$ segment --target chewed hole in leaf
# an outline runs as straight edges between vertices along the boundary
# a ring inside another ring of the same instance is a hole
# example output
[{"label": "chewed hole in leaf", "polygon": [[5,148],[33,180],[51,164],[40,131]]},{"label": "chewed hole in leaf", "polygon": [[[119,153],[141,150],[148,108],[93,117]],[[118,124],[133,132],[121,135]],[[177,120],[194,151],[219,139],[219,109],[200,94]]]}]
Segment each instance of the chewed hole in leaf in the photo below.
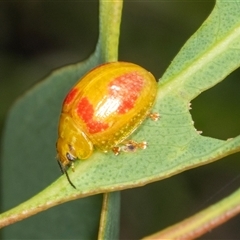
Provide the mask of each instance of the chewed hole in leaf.
[{"label": "chewed hole in leaf", "polygon": [[240,79],[240,70],[238,69],[228,76],[228,81],[224,81],[199,95],[197,98],[192,101],[191,108],[190,112],[191,112],[194,122],[195,127],[198,131],[202,131],[202,135],[216,138],[225,140],[236,136],[240,134],[240,125],[238,124],[240,120],[240,113],[239,104],[240,98],[239,94],[240,84],[239,77]]}]

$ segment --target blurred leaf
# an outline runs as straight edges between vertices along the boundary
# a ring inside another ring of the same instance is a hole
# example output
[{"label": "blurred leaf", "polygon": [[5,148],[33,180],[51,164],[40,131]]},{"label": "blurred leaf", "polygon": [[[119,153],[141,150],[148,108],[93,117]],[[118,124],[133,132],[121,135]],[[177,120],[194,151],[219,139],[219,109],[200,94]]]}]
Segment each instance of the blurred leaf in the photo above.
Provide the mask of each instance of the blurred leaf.
[{"label": "blurred leaf", "polygon": [[236,215],[240,212],[240,188],[238,190],[226,198],[196,214],[193,216],[163,230],[150,236],[144,238],[144,240],[159,239],[181,239],[188,240],[195,239],[208,231],[210,231],[217,226],[228,220]]},{"label": "blurred leaf", "polygon": [[103,205],[102,209],[100,227],[99,232],[98,239],[118,239],[119,232],[120,208],[120,192],[113,192],[115,193],[110,193],[104,194]]},{"label": "blurred leaf", "polygon": [[[86,62],[63,68],[54,72],[46,79],[25,94],[22,98],[18,100],[9,113],[5,126],[5,134],[4,134],[2,163],[3,171],[3,208],[7,209],[16,205],[35,194],[41,189],[50,183],[54,178],[54,173],[56,178],[60,173],[55,159],[56,155],[55,145],[57,134],[58,117],[60,113],[62,100],[71,87],[76,81],[80,77],[93,67],[100,63],[99,59],[93,56]],[[98,227],[98,221],[100,212],[101,200],[100,196],[81,201],[70,205],[62,206],[54,211],[48,212],[42,216],[37,216],[35,221],[31,220],[19,223],[9,227],[2,232],[4,238],[16,238],[16,236],[23,238],[36,238],[43,239],[48,237],[55,238],[66,236],[69,229],[69,234],[76,237],[80,235],[87,238],[96,236]],[[79,224],[81,217],[86,224]],[[60,195],[59,189],[55,189],[55,193]],[[91,227],[91,232],[87,226],[89,223]],[[76,216],[78,220],[70,221],[76,218],[72,216]],[[28,231],[21,231],[27,227]],[[17,196],[12,199],[12,195]],[[39,229],[36,233],[36,228]],[[88,216],[95,216],[95,218]],[[66,221],[68,222],[65,227]]]}]

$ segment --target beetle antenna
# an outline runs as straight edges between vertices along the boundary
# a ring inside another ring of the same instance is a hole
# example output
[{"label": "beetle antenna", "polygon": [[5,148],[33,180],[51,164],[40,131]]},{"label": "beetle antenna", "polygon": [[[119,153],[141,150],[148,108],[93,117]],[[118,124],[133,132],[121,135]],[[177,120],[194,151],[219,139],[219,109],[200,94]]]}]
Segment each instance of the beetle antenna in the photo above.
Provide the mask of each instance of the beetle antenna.
[{"label": "beetle antenna", "polygon": [[57,161],[61,170],[62,174],[65,174],[67,178],[68,181],[72,187],[76,189],[76,187],[72,182],[70,179],[67,171],[62,165],[59,161],[58,159]]}]

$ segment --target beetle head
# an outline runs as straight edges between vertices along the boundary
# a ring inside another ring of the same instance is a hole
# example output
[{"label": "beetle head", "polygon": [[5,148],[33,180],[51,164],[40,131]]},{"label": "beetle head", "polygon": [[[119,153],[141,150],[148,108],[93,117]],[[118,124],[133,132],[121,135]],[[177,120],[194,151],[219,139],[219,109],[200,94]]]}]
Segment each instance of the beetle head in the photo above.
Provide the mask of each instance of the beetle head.
[{"label": "beetle head", "polygon": [[56,144],[58,156],[58,161],[61,169],[63,173],[65,173],[71,185],[74,186],[71,182],[67,174],[67,170],[70,166],[74,172],[74,164],[75,160],[80,159],[85,159],[89,157],[92,153],[93,149],[93,146],[91,142],[87,137],[80,127],[75,122],[71,117],[70,115],[66,114],[61,114],[59,125],[58,134],[58,139]]}]

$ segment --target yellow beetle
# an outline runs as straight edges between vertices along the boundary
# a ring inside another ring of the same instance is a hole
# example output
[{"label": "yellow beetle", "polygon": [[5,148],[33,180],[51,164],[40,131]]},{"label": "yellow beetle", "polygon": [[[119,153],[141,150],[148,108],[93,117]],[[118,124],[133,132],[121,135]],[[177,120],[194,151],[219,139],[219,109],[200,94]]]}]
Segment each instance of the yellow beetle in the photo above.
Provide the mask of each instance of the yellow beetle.
[{"label": "yellow beetle", "polygon": [[[98,66],[85,75],[71,90],[66,97],[63,103],[61,116],[60,117],[57,143],[58,161],[63,173],[65,173],[71,185],[75,187],[67,175],[67,170],[70,165],[74,171],[74,161],[77,159],[86,159],[90,157],[94,148],[98,149],[104,152],[111,150],[118,154],[120,150],[119,145],[132,134],[148,115],[154,103],[157,92],[157,83],[152,74],[143,68],[135,64],[126,62],[113,62]],[[133,141],[129,141],[128,149],[139,148],[145,148],[145,143],[138,144]]]}]

